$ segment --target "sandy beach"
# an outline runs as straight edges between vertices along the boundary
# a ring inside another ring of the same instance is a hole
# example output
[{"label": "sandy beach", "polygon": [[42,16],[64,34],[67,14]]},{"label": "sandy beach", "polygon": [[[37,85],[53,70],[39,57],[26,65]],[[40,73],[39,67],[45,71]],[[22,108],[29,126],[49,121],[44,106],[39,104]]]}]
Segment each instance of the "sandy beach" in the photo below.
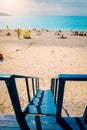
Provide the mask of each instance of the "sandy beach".
[{"label": "sandy beach", "polygon": [[[14,30],[10,30],[11,35],[9,36],[6,35],[6,30],[1,30],[0,33],[0,53],[3,54],[4,59],[3,60],[0,64],[0,74],[14,74],[32,76],[39,77],[40,79],[40,88],[43,89],[48,89],[50,88],[51,78],[56,76],[61,73],[72,74],[87,74],[87,36],[74,36],[71,31],[62,31],[61,34],[63,34],[65,38],[64,39],[60,38],[60,35],[55,35],[56,30],[43,30],[39,31],[31,30],[30,35],[31,39],[27,39],[23,38],[23,34],[22,33],[19,40],[17,34]],[[78,116],[82,114],[84,109],[87,104],[87,83],[84,83],[73,82],[69,83],[66,84],[70,84],[66,86],[64,98],[64,106],[69,112],[72,115]],[[3,82],[0,82],[0,113],[13,113],[13,110],[9,97],[6,87]],[[22,82],[19,82],[19,89],[22,107],[24,107],[26,103],[26,98],[25,93],[26,95],[25,88]]]}]

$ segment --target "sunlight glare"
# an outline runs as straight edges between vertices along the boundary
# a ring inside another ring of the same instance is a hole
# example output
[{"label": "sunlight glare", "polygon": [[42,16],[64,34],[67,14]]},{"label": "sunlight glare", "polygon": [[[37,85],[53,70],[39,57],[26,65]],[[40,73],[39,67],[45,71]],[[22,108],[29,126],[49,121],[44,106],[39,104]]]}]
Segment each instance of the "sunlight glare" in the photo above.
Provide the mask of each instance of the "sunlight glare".
[{"label": "sunlight glare", "polygon": [[27,4],[27,0],[2,0],[4,1],[0,1],[0,10],[3,10],[0,12],[3,12],[11,14],[16,14],[23,13],[25,7],[26,10]]}]

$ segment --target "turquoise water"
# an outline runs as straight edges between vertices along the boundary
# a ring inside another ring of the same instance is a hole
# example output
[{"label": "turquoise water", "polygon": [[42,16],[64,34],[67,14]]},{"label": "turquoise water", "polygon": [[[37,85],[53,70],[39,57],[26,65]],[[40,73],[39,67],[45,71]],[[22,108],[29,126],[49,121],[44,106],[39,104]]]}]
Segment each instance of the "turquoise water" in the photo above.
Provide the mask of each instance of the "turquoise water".
[{"label": "turquoise water", "polygon": [[29,29],[35,28],[40,29],[44,28],[45,29],[55,29],[70,30],[83,30],[87,31],[87,16],[26,16],[28,17],[20,16],[1,16],[0,19],[0,29],[5,29],[7,26],[8,24],[9,28],[16,29],[16,28]]}]

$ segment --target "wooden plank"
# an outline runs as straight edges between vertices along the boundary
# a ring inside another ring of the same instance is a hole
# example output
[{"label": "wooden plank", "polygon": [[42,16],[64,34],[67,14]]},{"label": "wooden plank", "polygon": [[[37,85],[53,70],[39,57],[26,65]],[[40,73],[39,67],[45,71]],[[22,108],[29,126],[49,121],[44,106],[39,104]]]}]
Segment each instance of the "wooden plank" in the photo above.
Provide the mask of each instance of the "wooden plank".
[{"label": "wooden plank", "polygon": [[56,114],[56,107],[54,103],[54,99],[53,101],[51,90],[47,90],[43,91],[41,94],[40,92],[41,96],[42,97],[37,98],[39,97],[37,96],[38,94],[34,97],[36,98],[33,98],[32,103],[30,103],[29,108],[29,113],[36,114]]},{"label": "wooden plank", "polygon": [[36,103],[39,102],[38,99],[41,98],[41,94],[43,91],[42,90],[38,90],[36,94],[31,101],[31,102],[28,103],[23,110],[23,114],[25,115],[29,113],[29,105],[34,105],[34,100],[37,99],[36,102]]},{"label": "wooden plank", "polygon": [[22,130],[20,128],[16,128],[14,127],[15,128],[11,127],[13,128],[9,127],[0,127],[0,130]]},{"label": "wooden plank", "polygon": [[30,94],[29,85],[28,78],[25,78],[26,86],[28,98],[29,103],[31,101]]},{"label": "wooden plank", "polygon": [[58,120],[58,124],[64,129],[67,130],[65,129],[74,130],[87,130],[87,126],[84,122],[83,124],[83,120],[82,122],[83,118],[77,118],[73,117],[71,118],[67,117],[63,117]]},{"label": "wooden plank", "polygon": [[87,74],[59,74],[58,77],[60,79],[70,81],[87,81]]},{"label": "wooden plank", "polygon": [[8,74],[0,74],[0,80],[5,80],[11,78],[12,75]]},{"label": "wooden plank", "polygon": [[61,79],[60,78],[59,83],[58,95],[57,104],[57,108],[56,117],[57,119],[61,117],[62,107],[63,100],[64,90],[65,81]]},{"label": "wooden plank", "polygon": [[[37,129],[38,130],[40,129],[45,130],[62,130],[68,128],[71,130],[71,129],[76,130],[81,130],[79,129],[85,130],[87,129],[87,125],[83,122],[83,118],[73,118],[73,117],[71,118],[67,117],[61,118],[61,119],[58,124],[56,121],[56,117],[54,116],[26,116],[26,118],[25,118],[28,125],[31,130]],[[20,128],[18,124],[14,115],[0,115],[0,130],[20,130]]]},{"label": "wooden plank", "polygon": [[[40,129],[44,129],[42,130],[47,129],[51,129],[49,128],[56,130],[57,129],[61,130],[61,127],[57,124],[56,119],[55,117],[51,117],[47,116],[49,117],[41,116],[43,117],[35,116],[28,116],[27,115],[26,120],[30,129],[38,129],[36,128]],[[8,116],[5,116],[4,119],[5,120],[0,120],[0,129],[3,130],[5,129],[8,130],[10,129],[15,130],[17,129],[18,130],[20,129],[18,123],[17,124],[16,120],[13,119],[15,119],[14,116],[10,116],[9,118],[9,114]],[[1,119],[1,116],[0,118]]]},{"label": "wooden plank", "polygon": [[[87,81],[87,74],[59,74],[58,76],[59,84],[58,88],[58,92],[57,96],[58,94],[57,103],[57,112],[56,117],[57,119],[61,117],[62,107],[63,99],[64,95],[63,97],[64,93],[65,83],[67,81]],[[87,123],[86,119],[87,121],[87,113],[85,116],[85,120]]]},{"label": "wooden plank", "polygon": [[30,105],[29,108],[29,113],[34,114],[51,114],[49,115],[54,114],[52,115],[56,114],[56,109],[53,105],[52,107],[48,106],[38,106]]}]

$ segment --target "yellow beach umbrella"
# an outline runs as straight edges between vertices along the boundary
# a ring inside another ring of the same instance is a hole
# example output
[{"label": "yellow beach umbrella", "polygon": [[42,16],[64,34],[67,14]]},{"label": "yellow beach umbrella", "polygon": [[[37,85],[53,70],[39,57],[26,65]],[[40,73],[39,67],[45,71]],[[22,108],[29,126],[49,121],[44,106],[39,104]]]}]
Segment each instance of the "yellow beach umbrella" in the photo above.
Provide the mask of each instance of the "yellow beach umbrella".
[{"label": "yellow beach umbrella", "polygon": [[28,30],[20,30],[20,33],[23,33],[25,35],[30,35],[30,31]]}]

